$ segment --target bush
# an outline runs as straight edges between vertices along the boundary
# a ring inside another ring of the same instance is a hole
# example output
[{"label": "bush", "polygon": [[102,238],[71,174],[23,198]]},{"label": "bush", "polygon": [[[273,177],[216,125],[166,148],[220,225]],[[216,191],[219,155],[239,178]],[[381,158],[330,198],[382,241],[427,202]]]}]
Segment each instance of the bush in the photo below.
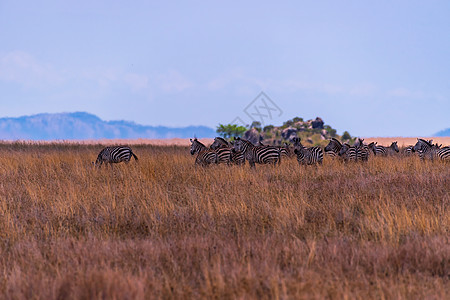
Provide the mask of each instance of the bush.
[{"label": "bush", "polygon": [[350,140],[352,138],[348,131],[344,131],[343,135],[342,136],[342,140]]}]

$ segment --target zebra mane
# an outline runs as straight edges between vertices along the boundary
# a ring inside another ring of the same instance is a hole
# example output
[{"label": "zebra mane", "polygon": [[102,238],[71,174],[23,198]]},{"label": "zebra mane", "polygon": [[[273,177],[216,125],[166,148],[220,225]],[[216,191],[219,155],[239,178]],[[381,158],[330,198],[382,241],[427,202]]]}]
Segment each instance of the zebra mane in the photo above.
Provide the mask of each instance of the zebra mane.
[{"label": "zebra mane", "polygon": [[341,146],[343,145],[340,141],[335,138],[331,138],[331,140],[337,143]]},{"label": "zebra mane", "polygon": [[432,147],[432,143],[431,145],[430,141],[427,141],[423,139],[418,139],[418,141],[420,141],[426,144],[431,147]]},{"label": "zebra mane", "polygon": [[217,139],[221,141],[227,145],[229,145],[228,140],[227,142],[224,138],[220,137],[216,137],[215,139]]},{"label": "zebra mane", "polygon": [[237,136],[236,140],[240,140],[244,142],[249,143],[251,145],[255,146],[252,142],[246,139],[245,139],[238,137]]},{"label": "zebra mane", "polygon": [[195,138],[194,141],[202,146],[206,148],[206,146],[198,140]]}]

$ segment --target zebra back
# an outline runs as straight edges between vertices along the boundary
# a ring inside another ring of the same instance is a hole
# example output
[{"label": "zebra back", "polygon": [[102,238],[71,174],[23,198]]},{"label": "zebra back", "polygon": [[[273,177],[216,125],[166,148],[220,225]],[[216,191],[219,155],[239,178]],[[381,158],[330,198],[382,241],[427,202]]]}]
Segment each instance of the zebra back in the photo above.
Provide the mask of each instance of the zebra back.
[{"label": "zebra back", "polygon": [[411,146],[408,146],[402,150],[402,152],[403,154],[408,156],[413,154],[414,152],[413,148],[415,147],[413,145],[409,145]]},{"label": "zebra back", "polygon": [[217,164],[224,163],[230,164],[231,160],[231,152],[232,148],[226,147],[222,147],[215,150],[217,157]]},{"label": "zebra back", "polygon": [[245,160],[248,160],[251,167],[255,167],[255,163],[262,164],[272,163],[276,163],[281,164],[281,156],[280,149],[276,147],[272,146],[254,146],[250,141],[237,137],[234,144],[234,150],[239,153],[240,151],[244,153]]},{"label": "zebra back", "polygon": [[343,157],[345,161],[367,161],[369,157],[369,153],[370,151],[368,146],[363,144],[358,144],[358,146],[350,146],[348,143],[344,144],[339,154]]},{"label": "zebra back", "polygon": [[301,139],[299,138],[295,138],[293,139],[294,143],[294,152],[297,156],[297,160],[300,165],[310,165],[318,163],[321,164],[323,161],[323,152],[321,148],[317,146],[315,147],[308,148],[304,147],[301,143]]},{"label": "zebra back", "polygon": [[95,164],[96,166],[100,166],[104,163],[110,163],[108,164],[123,162],[129,162],[133,156],[136,161],[138,160],[137,156],[133,153],[130,147],[126,146],[109,146],[101,150],[97,157]]},{"label": "zebra back", "polygon": [[213,144],[211,144],[210,148],[214,150],[218,149],[219,148],[230,148],[230,144],[223,138],[219,137],[215,137]]}]

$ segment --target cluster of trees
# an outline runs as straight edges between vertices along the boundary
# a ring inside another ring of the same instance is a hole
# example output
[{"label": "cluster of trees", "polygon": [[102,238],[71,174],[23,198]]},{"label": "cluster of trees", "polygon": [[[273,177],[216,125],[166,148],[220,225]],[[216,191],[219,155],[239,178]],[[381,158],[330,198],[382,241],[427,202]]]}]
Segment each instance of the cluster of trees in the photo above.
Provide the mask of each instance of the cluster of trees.
[{"label": "cluster of trees", "polygon": [[[218,124],[216,131],[217,133],[224,138],[229,139],[236,137],[242,137],[246,131],[255,128],[258,132],[262,132],[267,133],[272,131],[276,127],[273,125],[269,125],[262,127],[261,123],[257,121],[253,121],[251,125],[244,126],[240,126],[235,124]],[[291,120],[284,122],[282,126],[278,127],[281,130],[289,127],[293,125],[298,122],[303,122],[303,118],[296,117]],[[329,125],[325,125],[324,129],[329,132],[332,137],[336,137],[336,130]],[[349,140],[353,138],[348,131],[344,131],[341,137],[342,140]]]}]

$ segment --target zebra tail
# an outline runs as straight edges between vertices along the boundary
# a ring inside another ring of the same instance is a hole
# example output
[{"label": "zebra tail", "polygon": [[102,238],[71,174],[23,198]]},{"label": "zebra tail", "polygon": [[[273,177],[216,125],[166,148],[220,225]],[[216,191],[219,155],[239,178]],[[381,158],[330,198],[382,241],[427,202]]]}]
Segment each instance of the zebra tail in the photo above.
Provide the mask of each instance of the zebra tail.
[{"label": "zebra tail", "polygon": [[132,152],[131,153],[132,155],[136,161],[138,161],[138,157]]}]

